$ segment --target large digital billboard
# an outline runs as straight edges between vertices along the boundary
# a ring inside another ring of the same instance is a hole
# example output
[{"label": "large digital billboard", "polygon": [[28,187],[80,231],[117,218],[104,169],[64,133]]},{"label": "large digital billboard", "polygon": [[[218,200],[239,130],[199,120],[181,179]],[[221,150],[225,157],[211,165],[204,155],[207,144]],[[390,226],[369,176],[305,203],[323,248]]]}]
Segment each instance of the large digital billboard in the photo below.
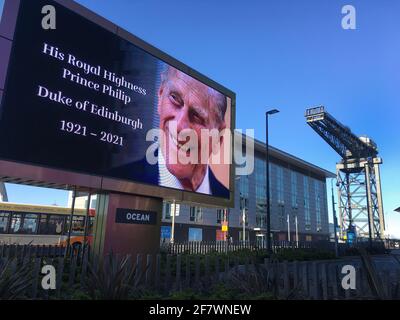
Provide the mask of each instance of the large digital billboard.
[{"label": "large digital billboard", "polygon": [[[229,199],[231,186],[231,143],[227,133],[232,127],[232,105],[234,101],[234,94],[213,82],[179,63],[174,64],[172,58],[164,59],[160,51],[149,50],[136,41],[130,41],[54,1],[39,1],[21,1],[0,112],[0,158],[8,160],[110,178],[158,187],[162,187]],[[56,10],[56,29],[44,29],[41,23],[44,16],[41,8],[46,5],[52,5]]]}]

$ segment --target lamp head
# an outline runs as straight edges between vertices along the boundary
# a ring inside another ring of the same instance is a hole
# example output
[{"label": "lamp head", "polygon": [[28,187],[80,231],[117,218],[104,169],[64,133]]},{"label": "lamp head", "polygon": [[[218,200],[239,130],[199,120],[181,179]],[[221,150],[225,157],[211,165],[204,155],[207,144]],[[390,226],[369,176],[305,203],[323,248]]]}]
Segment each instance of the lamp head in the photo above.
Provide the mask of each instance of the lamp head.
[{"label": "lamp head", "polygon": [[272,109],[268,111],[265,113],[268,115],[270,115],[280,112],[280,111],[276,109]]}]

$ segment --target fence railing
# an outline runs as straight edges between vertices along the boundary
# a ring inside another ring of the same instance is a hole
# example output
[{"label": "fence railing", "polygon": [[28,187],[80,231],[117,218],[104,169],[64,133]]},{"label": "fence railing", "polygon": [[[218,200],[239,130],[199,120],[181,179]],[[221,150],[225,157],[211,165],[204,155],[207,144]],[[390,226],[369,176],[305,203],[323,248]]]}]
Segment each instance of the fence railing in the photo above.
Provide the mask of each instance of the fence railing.
[{"label": "fence railing", "polygon": [[[204,241],[189,241],[187,242],[183,242],[165,243],[161,244],[161,248],[172,254],[180,254],[184,253],[191,254],[204,254],[212,252],[226,253],[228,252],[242,250],[246,249],[251,251],[262,250],[266,250],[267,246],[265,241],[256,242],[242,241],[237,242],[221,241],[214,241],[210,242]],[[310,249],[315,248],[329,250],[334,250],[334,243],[327,241],[312,242],[282,241],[272,241],[272,251],[276,253],[283,249]]]},{"label": "fence railing", "polygon": [[[0,244],[0,258],[18,258],[33,257],[31,258],[38,257],[49,257],[54,258],[67,255],[67,249],[65,246],[47,245],[22,245],[4,244]],[[83,250],[81,249],[76,251]]]},{"label": "fence railing", "polygon": [[[186,241],[188,242],[161,243],[161,249],[171,254],[204,254],[214,252],[224,253],[246,249],[251,251],[262,250],[266,250],[267,246],[265,241],[259,241],[255,242],[245,241],[232,242],[228,241]],[[272,249],[273,253],[277,253],[284,249],[318,249],[328,251],[335,252],[335,243],[331,241],[285,241],[280,241],[274,240],[272,243]],[[400,248],[400,240],[392,239],[378,240],[374,240],[370,243],[367,239],[360,239],[352,244],[344,243],[338,243],[338,255],[345,255],[347,250],[354,248],[367,248],[371,247],[376,250],[381,251]]]},{"label": "fence railing", "polygon": [[[245,285],[253,290],[252,286],[256,285],[273,293],[275,298],[290,299],[346,299],[377,298],[376,283],[380,284],[380,297],[400,298],[400,270],[390,269],[375,270],[371,277],[371,270],[373,263],[366,264],[360,257],[348,257],[337,260],[290,262],[282,262],[266,259],[260,262],[249,256],[211,255],[201,255],[161,254],[149,255],[138,254],[136,257],[128,256],[128,270],[136,269],[134,282],[140,287],[163,293],[182,290],[189,288],[200,290],[221,282],[232,285],[236,283],[241,286]],[[6,260],[13,260],[11,267],[15,273],[17,266],[29,264],[32,274],[32,282],[25,291],[26,298],[35,299],[70,298],[64,292],[70,292],[79,288],[83,288],[94,275],[90,270],[89,266],[93,261],[88,248],[79,252],[73,251],[66,257],[62,255],[56,255],[44,256],[45,251],[39,252],[35,255],[33,250],[0,246],[0,267]],[[41,269],[46,263],[55,266],[57,281],[57,286],[55,290],[45,290],[40,286],[42,277]],[[355,266],[357,273],[356,290],[344,290],[341,285],[342,273],[342,266],[348,264]],[[49,253],[58,252],[56,248],[50,248]]]}]

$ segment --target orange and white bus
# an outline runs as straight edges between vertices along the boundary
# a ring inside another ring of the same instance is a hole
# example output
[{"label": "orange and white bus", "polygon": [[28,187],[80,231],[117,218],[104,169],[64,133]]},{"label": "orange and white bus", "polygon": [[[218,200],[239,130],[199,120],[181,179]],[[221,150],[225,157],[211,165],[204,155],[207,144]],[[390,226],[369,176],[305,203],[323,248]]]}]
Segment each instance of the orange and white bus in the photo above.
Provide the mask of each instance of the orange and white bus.
[{"label": "orange and white bus", "polygon": [[[0,202],[0,244],[16,244],[23,245],[27,244],[36,245],[56,245],[63,246],[67,245],[70,220],[71,208],[54,206],[49,206],[20,204],[5,202]],[[84,237],[86,217],[86,209],[74,209],[70,243],[74,246],[80,245],[84,243]],[[87,235],[87,239],[89,243],[91,242],[95,209],[89,209],[89,219]]]}]

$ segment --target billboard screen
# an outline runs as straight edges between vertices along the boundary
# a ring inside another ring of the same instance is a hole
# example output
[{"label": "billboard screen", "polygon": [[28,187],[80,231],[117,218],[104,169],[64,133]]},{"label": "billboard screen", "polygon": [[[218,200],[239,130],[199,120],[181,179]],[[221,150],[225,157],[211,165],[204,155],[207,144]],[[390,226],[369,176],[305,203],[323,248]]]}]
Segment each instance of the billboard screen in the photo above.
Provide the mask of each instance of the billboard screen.
[{"label": "billboard screen", "polygon": [[[230,195],[230,182],[231,144],[223,133],[232,128],[232,95],[217,88],[207,78],[183,71],[179,66],[168,63],[156,52],[150,52],[134,41],[129,41],[56,2],[55,1],[21,1],[0,112],[0,158],[8,160],[155,186],[188,191],[227,199]],[[56,29],[44,29],[42,7],[51,4],[56,10]]]}]

